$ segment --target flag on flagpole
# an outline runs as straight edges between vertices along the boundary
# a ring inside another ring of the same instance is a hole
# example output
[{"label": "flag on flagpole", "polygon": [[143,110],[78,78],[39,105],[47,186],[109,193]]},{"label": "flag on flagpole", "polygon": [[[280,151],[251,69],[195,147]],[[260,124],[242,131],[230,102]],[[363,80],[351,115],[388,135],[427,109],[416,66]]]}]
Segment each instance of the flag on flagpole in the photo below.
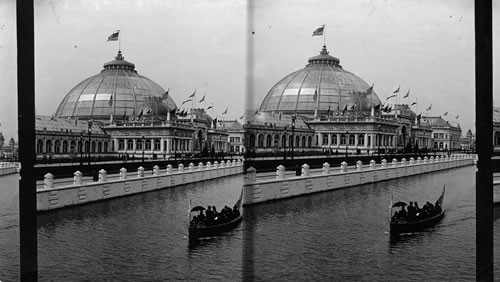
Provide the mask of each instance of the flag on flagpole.
[{"label": "flag on flagpole", "polygon": [[209,106],[209,108],[208,106],[206,110],[208,110],[212,108],[213,108],[213,106]]},{"label": "flag on flagpole", "polygon": [[397,88],[393,93],[394,94],[398,93],[400,90],[400,86],[398,86],[398,90]]},{"label": "flag on flagpole", "polygon": [[431,110],[432,106],[432,104],[430,104],[430,106],[425,110],[427,111]]},{"label": "flag on flagpole", "polygon": [[342,112],[342,115],[344,115],[345,111],[347,111],[348,106],[346,105],[348,104],[346,104]]},{"label": "flag on flagpole", "polygon": [[458,115],[454,118],[458,119],[459,117],[459,115]]},{"label": "flag on flagpole", "polygon": [[108,37],[107,41],[117,41],[119,37],[119,33],[120,31],[118,30],[116,31],[109,36]]},{"label": "flag on flagpole", "polygon": [[205,99],[205,93],[204,95],[200,101],[198,102],[200,103],[204,101]]},{"label": "flag on flagpole", "polygon": [[445,111],[444,116],[447,116],[448,112],[446,112]]},{"label": "flag on flagpole", "polygon": [[388,97],[387,96],[386,101],[392,98],[398,96],[396,95],[392,95]]},{"label": "flag on flagpole", "polygon": [[356,108],[356,104],[353,104],[350,109],[350,110],[354,110]]},{"label": "flag on flagpole", "polygon": [[373,91],[374,83],[373,83],[371,87],[367,89],[366,94],[367,95],[371,95]]},{"label": "flag on flagpole", "polygon": [[184,101],[183,101],[181,105],[181,106],[188,102],[192,101],[192,99],[188,99]]},{"label": "flag on flagpole", "polygon": [[228,108],[227,106],[226,110],[222,113],[222,115],[227,114]]},{"label": "flag on flagpole", "polygon": [[325,28],[324,24],[323,26],[318,28],[313,32],[312,36],[322,36],[324,31],[324,26]]},{"label": "flag on flagpole", "polygon": [[380,110],[381,104],[379,104],[375,106],[374,109],[375,111],[379,111]]},{"label": "flag on flagpole", "polygon": [[416,104],[418,103],[416,101],[412,103],[411,106],[415,105]]},{"label": "flag on flagpole", "polygon": [[403,98],[407,98],[408,97],[410,93],[410,89],[409,89],[406,95],[403,96]]},{"label": "flag on flagpole", "polygon": [[168,99],[169,92],[169,88],[163,95],[162,100],[164,100]]},{"label": "flag on flagpole", "polygon": [[239,119],[243,119],[244,117],[244,115],[242,115],[242,117],[241,115]]},{"label": "flag on flagpole", "polygon": [[113,103],[113,94],[111,94],[110,98],[108,103],[109,107],[112,107]]},{"label": "flag on flagpole", "polygon": [[193,98],[195,96],[196,92],[196,90],[192,93],[194,94],[192,94],[187,98]]}]

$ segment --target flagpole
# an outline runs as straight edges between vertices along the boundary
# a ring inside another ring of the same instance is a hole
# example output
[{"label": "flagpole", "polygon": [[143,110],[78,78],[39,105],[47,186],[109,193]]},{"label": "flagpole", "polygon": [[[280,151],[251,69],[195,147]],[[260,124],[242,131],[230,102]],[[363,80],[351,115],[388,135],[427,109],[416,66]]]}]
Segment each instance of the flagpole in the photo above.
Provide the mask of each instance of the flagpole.
[{"label": "flagpole", "polygon": [[[119,33],[118,37],[119,41],[119,51],[121,51],[121,38],[120,33]],[[120,31],[119,29],[118,32],[121,32]]]},{"label": "flagpole", "polygon": [[325,27],[327,26],[323,25],[324,29],[324,34],[323,32],[324,38],[324,46],[326,46],[326,28]]}]

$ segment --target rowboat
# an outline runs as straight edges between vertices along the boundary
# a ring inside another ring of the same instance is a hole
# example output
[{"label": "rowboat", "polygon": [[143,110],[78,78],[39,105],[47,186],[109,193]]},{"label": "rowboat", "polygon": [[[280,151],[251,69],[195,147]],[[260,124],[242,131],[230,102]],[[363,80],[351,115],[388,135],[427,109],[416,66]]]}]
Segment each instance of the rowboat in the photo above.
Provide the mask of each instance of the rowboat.
[{"label": "rowboat", "polygon": [[435,203],[438,203],[440,208],[436,211],[427,216],[423,217],[417,217],[410,220],[408,217],[398,217],[392,216],[392,208],[399,206],[403,206],[403,202],[399,202],[393,205],[391,204],[390,234],[393,235],[404,233],[410,233],[414,232],[421,231],[426,228],[431,227],[438,223],[444,216],[445,212],[441,207],[444,199],[445,187],[444,187],[441,195]]},{"label": "rowboat", "polygon": [[198,211],[203,212],[204,208],[200,206],[197,206],[191,209],[189,213],[189,225],[188,229],[189,233],[189,239],[195,239],[207,237],[211,237],[219,235],[223,233],[231,230],[237,226],[241,222],[243,217],[243,213],[241,209],[242,195],[239,199],[234,206],[230,218],[223,220],[223,216],[216,217],[214,220],[208,221],[207,220],[197,221],[191,220],[191,213]]}]

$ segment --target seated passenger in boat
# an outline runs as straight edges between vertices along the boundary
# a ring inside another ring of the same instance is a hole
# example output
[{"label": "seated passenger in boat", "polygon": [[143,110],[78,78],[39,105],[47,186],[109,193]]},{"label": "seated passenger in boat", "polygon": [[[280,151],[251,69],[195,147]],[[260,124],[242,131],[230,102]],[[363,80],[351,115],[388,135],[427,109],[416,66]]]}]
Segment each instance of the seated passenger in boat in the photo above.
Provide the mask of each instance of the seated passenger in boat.
[{"label": "seated passenger in boat", "polygon": [[240,213],[238,208],[237,205],[234,205],[233,210],[234,217],[236,218],[240,216]]}]

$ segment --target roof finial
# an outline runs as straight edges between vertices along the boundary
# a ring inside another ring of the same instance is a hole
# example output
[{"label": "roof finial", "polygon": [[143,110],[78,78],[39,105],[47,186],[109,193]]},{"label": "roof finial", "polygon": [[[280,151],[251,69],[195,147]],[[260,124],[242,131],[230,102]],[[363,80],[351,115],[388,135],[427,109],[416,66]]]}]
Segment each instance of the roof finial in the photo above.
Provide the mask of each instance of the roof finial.
[{"label": "roof finial", "polygon": [[326,47],[326,44],[325,44],[320,52],[321,55],[328,55],[329,53]]}]

